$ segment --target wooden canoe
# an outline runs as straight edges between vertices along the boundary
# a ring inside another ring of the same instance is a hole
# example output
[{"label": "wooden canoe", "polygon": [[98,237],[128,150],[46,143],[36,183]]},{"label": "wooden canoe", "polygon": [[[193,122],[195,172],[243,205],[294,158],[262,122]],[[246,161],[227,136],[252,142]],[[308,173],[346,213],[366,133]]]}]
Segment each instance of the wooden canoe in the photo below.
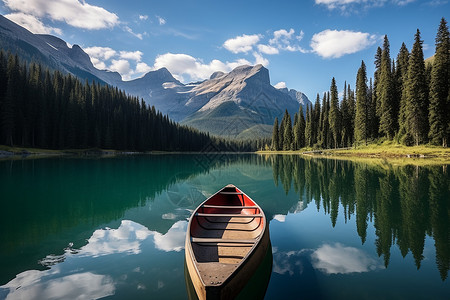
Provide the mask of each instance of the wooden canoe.
[{"label": "wooden canoe", "polygon": [[199,299],[234,299],[245,286],[265,257],[270,245],[270,241],[267,221],[263,211],[250,197],[233,185],[227,185],[202,203],[193,213],[190,218],[185,240],[185,264],[196,293]]}]

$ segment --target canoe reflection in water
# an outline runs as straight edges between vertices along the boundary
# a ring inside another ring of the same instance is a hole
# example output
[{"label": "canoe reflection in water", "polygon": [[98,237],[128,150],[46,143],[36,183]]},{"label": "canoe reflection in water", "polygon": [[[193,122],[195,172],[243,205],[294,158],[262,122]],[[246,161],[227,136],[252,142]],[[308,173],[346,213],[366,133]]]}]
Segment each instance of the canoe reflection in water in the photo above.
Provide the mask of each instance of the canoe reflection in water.
[{"label": "canoe reflection in water", "polygon": [[195,210],[190,219],[186,235],[185,252],[185,275],[189,299],[263,299],[269,281],[272,268],[272,253],[267,220],[261,208],[249,197],[233,185],[228,185],[205,201]]}]

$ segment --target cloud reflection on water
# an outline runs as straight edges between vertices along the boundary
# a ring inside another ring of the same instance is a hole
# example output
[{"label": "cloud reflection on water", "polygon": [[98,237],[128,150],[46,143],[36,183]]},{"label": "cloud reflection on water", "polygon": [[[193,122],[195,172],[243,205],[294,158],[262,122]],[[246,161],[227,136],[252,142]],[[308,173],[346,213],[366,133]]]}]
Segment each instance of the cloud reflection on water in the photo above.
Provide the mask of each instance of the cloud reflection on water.
[{"label": "cloud reflection on water", "polygon": [[115,291],[115,286],[113,280],[110,276],[95,274],[88,272],[80,273],[49,279],[48,278],[60,273],[60,269],[58,267],[45,271],[32,270],[23,272],[7,284],[1,287],[10,290],[5,299],[9,300],[16,299],[96,299],[107,296],[114,295]]},{"label": "cloud reflection on water", "polygon": [[[70,251],[73,249],[65,249],[65,255],[49,255],[40,261],[44,266],[51,266],[51,268],[43,271],[33,270],[25,271],[19,274],[11,281],[0,287],[0,298],[11,299],[95,299],[115,294],[117,281],[108,275],[95,274],[85,270],[90,268],[88,263],[82,258],[96,258],[116,254],[134,255],[142,253],[142,246],[145,241],[154,241],[155,248],[166,252],[173,251],[180,252],[184,247],[184,240],[188,222],[183,220],[174,223],[165,235],[155,231],[150,231],[144,226],[129,220],[122,220],[120,226],[116,229],[105,228],[96,230],[88,240],[88,243],[77,251]],[[80,267],[74,271],[69,265],[67,269],[67,264],[73,264],[73,260],[81,260],[76,264]],[[145,285],[139,284],[137,289],[146,289]],[[161,282],[157,287],[161,288],[165,285]],[[133,271],[141,271],[134,268]]]},{"label": "cloud reflection on water", "polygon": [[345,246],[339,243],[335,243],[334,245],[326,244],[323,245],[314,251],[311,255],[314,268],[322,271],[327,274],[339,274],[360,273],[372,271],[378,269],[384,268],[380,262],[372,258],[366,253],[360,249],[352,247]]},{"label": "cloud reflection on water", "polygon": [[296,251],[285,251],[279,252],[275,247],[273,252],[274,260],[273,271],[281,275],[285,274],[294,275],[295,273],[302,274],[306,265],[311,264],[313,268],[327,274],[343,274],[360,273],[372,271],[385,268],[380,261],[371,257],[362,250],[354,247],[345,246],[339,243],[333,244],[324,244],[316,249],[304,249]]}]

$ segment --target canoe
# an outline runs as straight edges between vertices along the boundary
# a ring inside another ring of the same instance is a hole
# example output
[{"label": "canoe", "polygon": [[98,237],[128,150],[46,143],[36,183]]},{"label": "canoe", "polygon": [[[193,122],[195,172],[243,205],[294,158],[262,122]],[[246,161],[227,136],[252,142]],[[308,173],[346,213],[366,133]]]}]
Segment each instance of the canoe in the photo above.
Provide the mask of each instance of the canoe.
[{"label": "canoe", "polygon": [[270,241],[267,221],[263,211],[253,200],[234,185],[227,185],[198,206],[190,218],[186,235],[185,248],[185,265],[198,299],[234,299],[243,289],[260,265],[270,247]]}]

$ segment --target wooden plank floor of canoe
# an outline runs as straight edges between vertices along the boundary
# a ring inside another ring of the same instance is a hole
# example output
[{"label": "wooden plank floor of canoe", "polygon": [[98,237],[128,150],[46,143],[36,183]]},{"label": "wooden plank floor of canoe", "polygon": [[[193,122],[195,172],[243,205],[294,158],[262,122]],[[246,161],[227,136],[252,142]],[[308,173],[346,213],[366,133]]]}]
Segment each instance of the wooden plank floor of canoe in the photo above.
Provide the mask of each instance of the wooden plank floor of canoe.
[{"label": "wooden plank floor of canoe", "polygon": [[[197,266],[203,281],[206,285],[214,285],[219,284],[228,278],[238,266],[241,261],[253,247],[254,243],[220,243],[215,242],[211,243],[191,243],[198,263]],[[253,217],[243,218],[216,217],[211,223],[208,218],[200,221],[202,225],[203,229],[195,234],[195,237],[204,238],[218,238],[226,240],[256,240],[261,233],[260,223],[258,219]]]}]

